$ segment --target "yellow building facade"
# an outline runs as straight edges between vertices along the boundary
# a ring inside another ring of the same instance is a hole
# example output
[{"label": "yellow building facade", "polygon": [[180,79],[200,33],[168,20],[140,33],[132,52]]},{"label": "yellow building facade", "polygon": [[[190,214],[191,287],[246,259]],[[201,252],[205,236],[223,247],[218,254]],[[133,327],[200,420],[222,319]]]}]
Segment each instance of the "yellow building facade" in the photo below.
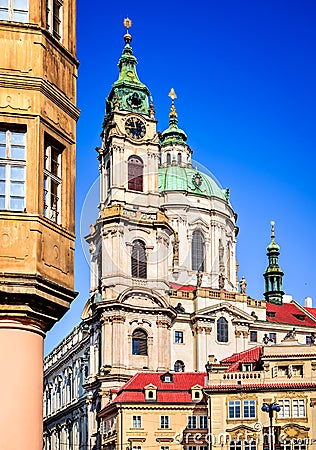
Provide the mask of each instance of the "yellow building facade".
[{"label": "yellow building facade", "polygon": [[[314,346],[298,344],[293,334],[289,338],[284,340],[279,344],[256,348],[233,356],[222,361],[220,365],[215,364],[211,359],[207,365],[209,380],[209,385],[204,391],[208,398],[210,421],[210,431],[213,439],[212,448],[216,449],[243,450],[261,448],[270,449],[271,441],[274,449],[289,450],[305,450],[312,447],[315,436],[316,353]],[[270,429],[271,423],[273,428],[270,441]],[[272,412],[262,410],[263,405],[268,409]]]},{"label": "yellow building facade", "polygon": [[[23,435],[23,448],[32,449],[42,448],[42,376],[43,338],[45,333],[68,309],[75,296],[73,271],[75,228],[74,206],[75,184],[76,124],[79,114],[76,104],[76,85],[78,62],[76,58],[76,0],[22,0],[18,2],[3,0],[0,9],[0,41],[1,45],[0,68],[0,296],[0,356],[4,369],[0,376],[3,403],[0,421],[0,449],[22,448]],[[12,438],[11,428],[14,423],[22,427],[17,437]]]}]

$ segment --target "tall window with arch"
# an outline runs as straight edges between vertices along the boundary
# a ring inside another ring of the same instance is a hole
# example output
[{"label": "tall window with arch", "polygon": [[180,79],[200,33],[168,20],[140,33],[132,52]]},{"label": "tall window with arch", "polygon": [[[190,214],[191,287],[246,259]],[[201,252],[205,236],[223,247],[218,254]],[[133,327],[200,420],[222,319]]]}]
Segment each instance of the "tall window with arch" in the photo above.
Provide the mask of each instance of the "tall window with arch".
[{"label": "tall window with arch", "polygon": [[192,270],[195,271],[199,272],[204,272],[205,268],[204,260],[205,258],[204,243],[204,239],[202,233],[199,231],[195,231],[193,232],[192,241]]},{"label": "tall window with arch", "polygon": [[129,157],[128,162],[128,189],[140,192],[144,191],[143,190],[143,169],[144,165],[142,159],[136,155],[133,155]]},{"label": "tall window with arch", "polygon": [[171,155],[168,151],[167,156],[167,164],[168,166],[171,165]]},{"label": "tall window with arch", "polygon": [[182,163],[182,154],[179,152],[177,155],[177,164],[180,166]]},{"label": "tall window with arch", "polygon": [[148,342],[147,344],[148,338],[147,334],[144,330],[140,329],[137,329],[133,332],[132,337],[132,354],[135,355],[140,355],[147,356],[148,354]]},{"label": "tall window with arch", "polygon": [[131,264],[131,271],[132,277],[146,279],[147,277],[147,264],[146,247],[144,242],[140,240],[135,240],[133,243],[132,249]]},{"label": "tall window with arch", "polygon": [[218,342],[227,343],[228,341],[228,322],[224,317],[220,317],[217,321],[217,340]]}]

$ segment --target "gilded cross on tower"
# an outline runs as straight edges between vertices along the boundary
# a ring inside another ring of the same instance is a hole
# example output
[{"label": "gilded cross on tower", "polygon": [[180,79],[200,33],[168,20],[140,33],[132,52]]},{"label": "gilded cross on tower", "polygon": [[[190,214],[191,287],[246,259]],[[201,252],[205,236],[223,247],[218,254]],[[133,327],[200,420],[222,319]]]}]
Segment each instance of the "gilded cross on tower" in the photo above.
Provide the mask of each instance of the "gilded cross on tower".
[{"label": "gilded cross on tower", "polygon": [[171,111],[169,115],[169,117],[177,117],[177,114],[175,108],[174,101],[177,97],[176,92],[175,94],[174,88],[171,88],[171,89],[168,95],[172,100]]},{"label": "gilded cross on tower", "polygon": [[130,35],[129,31],[130,27],[131,29],[132,23],[131,19],[127,18],[126,17],[123,21],[123,24],[126,28],[126,34],[124,35],[124,39],[126,43],[130,42],[132,39],[131,35]]}]

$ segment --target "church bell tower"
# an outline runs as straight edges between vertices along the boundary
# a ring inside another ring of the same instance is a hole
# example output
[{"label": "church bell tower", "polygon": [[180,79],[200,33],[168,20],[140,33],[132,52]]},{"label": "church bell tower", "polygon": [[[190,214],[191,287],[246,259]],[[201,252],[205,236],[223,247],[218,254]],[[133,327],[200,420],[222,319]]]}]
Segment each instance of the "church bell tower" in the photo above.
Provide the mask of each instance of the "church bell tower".
[{"label": "church bell tower", "polygon": [[2,0],[0,7],[0,39],[2,51],[0,69],[0,357],[2,368],[0,378],[1,403],[0,424],[0,449],[5,450],[20,448],[31,450],[42,450],[42,401],[43,339],[47,330],[65,314],[76,295],[74,291],[74,207],[75,185],[76,122],[79,114],[76,104],[76,85],[78,62],[76,58],[76,0]]},{"label": "church bell tower", "polygon": [[104,300],[113,298],[126,289],[135,286],[158,290],[163,294],[168,288],[168,247],[169,237],[172,233],[167,218],[160,209],[160,196],[158,190],[158,165],[160,157],[160,147],[156,124],[154,106],[148,88],[140,81],[136,71],[137,60],[133,54],[131,45],[132,37],[129,32],[131,24],[130,19],[124,19],[126,33],[124,37],[125,45],[119,63],[119,78],[114,83],[106,102],[106,114],[104,120],[102,134],[102,147],[97,149],[100,163],[100,209],[99,218],[88,239],[92,247],[91,293],[99,293]]}]

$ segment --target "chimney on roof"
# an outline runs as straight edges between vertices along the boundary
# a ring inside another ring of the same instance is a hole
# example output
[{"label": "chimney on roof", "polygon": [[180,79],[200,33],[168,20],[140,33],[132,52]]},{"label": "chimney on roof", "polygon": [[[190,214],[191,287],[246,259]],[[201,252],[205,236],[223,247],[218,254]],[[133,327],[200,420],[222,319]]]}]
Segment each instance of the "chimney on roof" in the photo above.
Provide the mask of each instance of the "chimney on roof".
[{"label": "chimney on roof", "polygon": [[313,306],[312,302],[312,298],[310,297],[305,297],[305,301],[304,306],[308,308],[312,308]]}]

